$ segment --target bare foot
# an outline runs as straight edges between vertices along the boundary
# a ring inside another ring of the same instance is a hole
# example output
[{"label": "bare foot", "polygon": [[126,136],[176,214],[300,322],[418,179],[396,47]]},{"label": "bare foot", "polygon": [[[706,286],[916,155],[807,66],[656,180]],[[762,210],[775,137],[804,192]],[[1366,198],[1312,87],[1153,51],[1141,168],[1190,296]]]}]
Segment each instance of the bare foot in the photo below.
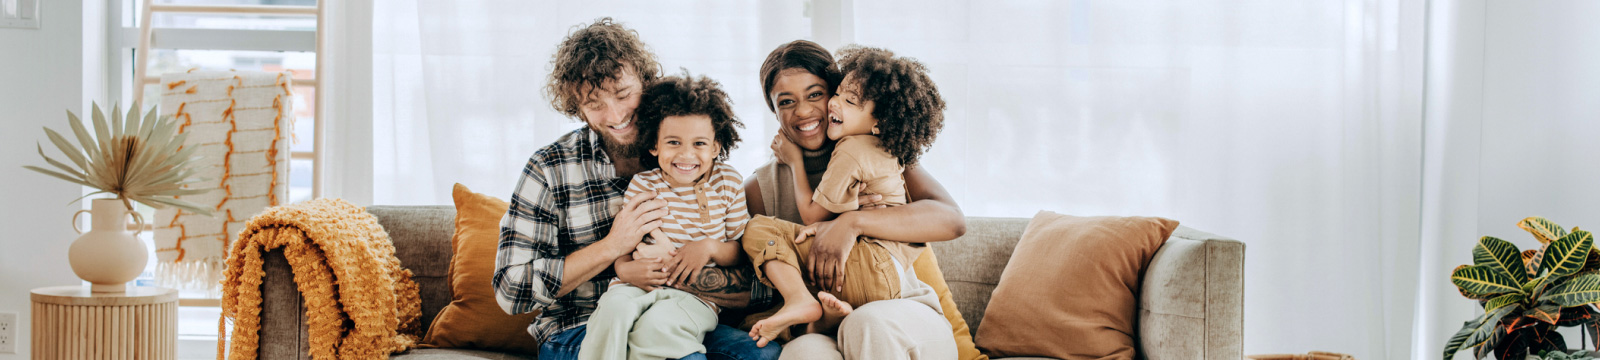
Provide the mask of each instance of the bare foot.
[{"label": "bare foot", "polygon": [[752,328],[750,335],[752,339],[757,341],[758,347],[764,347],[781,334],[783,330],[795,324],[808,323],[816,321],[821,317],[823,312],[822,307],[816,300],[807,298],[811,301],[793,302],[788,302],[777,312],[771,316],[756,323]]},{"label": "bare foot", "polygon": [[827,292],[819,292],[817,296],[822,308],[823,315],[820,320],[813,322],[810,326],[810,332],[816,333],[829,334],[834,333],[841,321],[853,311],[853,307],[848,303]]}]

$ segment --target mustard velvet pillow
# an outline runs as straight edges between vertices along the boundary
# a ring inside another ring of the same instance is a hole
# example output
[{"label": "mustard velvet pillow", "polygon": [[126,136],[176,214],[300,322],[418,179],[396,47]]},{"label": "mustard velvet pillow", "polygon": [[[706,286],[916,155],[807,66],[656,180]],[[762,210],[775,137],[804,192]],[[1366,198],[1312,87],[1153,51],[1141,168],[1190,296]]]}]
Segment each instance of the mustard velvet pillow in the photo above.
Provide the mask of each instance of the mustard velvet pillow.
[{"label": "mustard velvet pillow", "polygon": [[454,184],[453,193],[457,214],[452,245],[454,253],[451,259],[449,273],[452,301],[440,311],[423,340],[424,344],[437,347],[478,349],[535,354],[539,346],[527,331],[527,326],[538,316],[537,312],[513,316],[505,313],[496,302],[491,284],[499,239],[500,221],[509,208],[508,202],[502,199],[472,192],[462,184]]},{"label": "mustard velvet pillow", "polygon": [[[975,346],[971,330],[959,311],[940,269],[937,258],[931,248],[924,250],[912,264],[917,278],[931,286],[937,294],[945,317],[951,325],[953,334],[955,338],[958,352],[958,358],[962,360],[989,360],[988,356],[981,353]],[[938,245],[930,244],[929,247]]]},{"label": "mustard velvet pillow", "polygon": [[1131,359],[1136,357],[1135,325],[1137,320],[1137,300],[1144,271],[1152,257],[1179,224],[1176,220],[1148,217],[1077,217],[1042,211],[1035,216],[1026,228],[1001,276],[976,335],[977,347],[991,357],[1017,357],[1030,356],[1066,359]]}]

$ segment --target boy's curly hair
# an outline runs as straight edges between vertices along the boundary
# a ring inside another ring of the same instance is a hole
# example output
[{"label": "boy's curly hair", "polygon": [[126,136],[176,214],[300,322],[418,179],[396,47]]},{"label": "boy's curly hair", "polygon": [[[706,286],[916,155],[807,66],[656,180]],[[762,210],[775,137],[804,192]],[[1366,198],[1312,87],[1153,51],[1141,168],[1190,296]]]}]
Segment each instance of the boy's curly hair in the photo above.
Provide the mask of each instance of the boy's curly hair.
[{"label": "boy's curly hair", "polygon": [[[551,60],[551,73],[543,90],[550,99],[553,107],[567,116],[581,118],[580,106],[590,93],[601,88],[604,81],[619,78],[625,68],[629,68],[640,77],[641,84],[648,84],[658,76],[660,68],[655,56],[639,38],[637,32],[622,26],[608,16],[572,32],[560,43]],[[584,85],[588,85],[587,91],[583,91]]]},{"label": "boy's curly hair", "polygon": [[632,152],[641,159],[644,170],[659,168],[657,157],[648,153],[657,146],[661,124],[665,118],[671,116],[705,115],[710,118],[715,140],[721,148],[716,160],[725,161],[740,140],[737,129],[745,127],[734,114],[729,97],[718,82],[705,76],[693,77],[685,70],[681,76],[669,76],[658,79],[645,87],[640,104],[635,113],[635,120],[640,132]]},{"label": "boy's curly hair", "polygon": [[945,103],[923,64],[911,58],[896,57],[893,52],[884,49],[851,45],[839,50],[841,72],[847,77],[854,74],[854,79],[860,86],[862,100],[876,103],[871,115],[879,121],[881,147],[897,158],[901,165],[915,165],[919,156],[930,147],[943,126]]}]

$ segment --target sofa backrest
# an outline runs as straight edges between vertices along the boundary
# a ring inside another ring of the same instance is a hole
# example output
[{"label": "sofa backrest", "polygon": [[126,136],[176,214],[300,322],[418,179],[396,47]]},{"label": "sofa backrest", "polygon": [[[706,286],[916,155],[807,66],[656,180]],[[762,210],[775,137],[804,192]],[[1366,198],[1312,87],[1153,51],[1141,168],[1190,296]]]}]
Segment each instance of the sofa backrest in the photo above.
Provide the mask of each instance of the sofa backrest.
[{"label": "sofa backrest", "polygon": [[962,316],[967,322],[970,329],[975,332],[984,316],[986,306],[1014,249],[1030,219],[1024,218],[1006,218],[968,217],[966,233],[962,237],[949,241],[936,243],[929,245],[938,257],[940,269]]},{"label": "sofa backrest", "polygon": [[[453,250],[451,244],[454,230],[455,210],[452,206],[368,206],[367,211],[375,216],[396,245],[396,255],[404,267],[412,271],[414,281],[418,284],[422,305],[422,325],[425,331],[439,311],[451,301],[452,295],[448,275]],[[939,259],[941,269],[963,316],[974,331],[983,317],[986,304],[1029,219],[1023,218],[1002,218],[968,217],[966,236],[954,240],[933,244],[932,247]]]},{"label": "sofa backrest", "polygon": [[403,267],[411,271],[413,281],[419,285],[422,315],[421,322],[424,334],[435,317],[452,299],[448,276],[453,249],[451,242],[454,233],[455,211],[454,206],[368,206],[367,211],[376,217],[395,245],[396,255]]}]

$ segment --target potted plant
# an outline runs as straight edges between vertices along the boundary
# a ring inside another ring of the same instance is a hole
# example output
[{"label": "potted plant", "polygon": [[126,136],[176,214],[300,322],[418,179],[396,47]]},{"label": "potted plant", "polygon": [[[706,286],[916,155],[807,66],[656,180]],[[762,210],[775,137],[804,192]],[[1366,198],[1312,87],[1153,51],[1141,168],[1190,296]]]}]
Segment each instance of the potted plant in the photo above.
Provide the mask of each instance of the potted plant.
[{"label": "potted plant", "polygon": [[210,212],[196,205],[177,199],[178,196],[200,194],[214,189],[187,189],[186,185],[204,180],[188,180],[198,172],[192,165],[197,147],[183,147],[186,136],[181,130],[182,126],[169,117],[158,117],[154,107],[140,119],[136,102],[129,110],[125,119],[115,105],[109,123],[97,104],[93,104],[93,136],[76,115],[68,111],[68,118],[76,143],[48,128],[44,129],[49,139],[71,164],[46,156],[41,144],[37,146],[41,156],[54,170],[30,165],[25,168],[97,190],[81,198],[99,194],[114,194],[115,198],[93,200],[91,210],[80,210],[74,217],[74,227],[78,215],[90,211],[92,223],[91,231],[84,233],[70,247],[68,257],[74,273],[91,284],[94,292],[119,292],[143,270],[148,259],[145,244],[126,228],[126,216],[133,215],[143,231],[143,218],[132,208],[132,201],[160,209],[169,205],[207,216]]},{"label": "potted plant", "polygon": [[1579,326],[1587,337],[1593,337],[1600,314],[1592,304],[1600,301],[1600,252],[1593,247],[1593,235],[1589,232],[1574,227],[1570,233],[1557,224],[1544,218],[1531,217],[1521,221],[1518,226],[1532,234],[1543,246],[1537,250],[1520,251],[1511,242],[1488,236],[1483,236],[1473,250],[1474,265],[1460,265],[1452,272],[1452,281],[1463,296],[1480,301],[1486,313],[1464,325],[1447,343],[1443,355],[1448,360],[1464,347],[1473,347],[1476,358],[1481,359],[1491,352],[1500,360],[1521,359],[1542,353],[1568,351],[1565,341],[1555,328]]}]

